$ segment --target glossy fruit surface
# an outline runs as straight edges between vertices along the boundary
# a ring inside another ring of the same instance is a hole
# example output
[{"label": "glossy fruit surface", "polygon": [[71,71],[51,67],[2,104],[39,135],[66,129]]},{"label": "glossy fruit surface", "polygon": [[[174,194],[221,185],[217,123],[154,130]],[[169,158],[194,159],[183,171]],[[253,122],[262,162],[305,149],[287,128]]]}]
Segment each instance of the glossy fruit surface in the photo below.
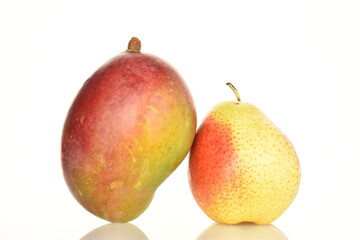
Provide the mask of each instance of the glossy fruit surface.
[{"label": "glossy fruit surface", "polygon": [[215,221],[221,223],[234,224],[242,222],[253,222],[259,224],[268,224],[278,218],[288,207],[294,199],[297,193],[300,181],[300,168],[298,159],[293,146],[289,140],[257,107],[248,103],[240,102],[240,97],[237,102],[223,102],[214,107],[198,129],[190,154],[189,170],[190,186],[195,199],[204,212]]},{"label": "glossy fruit surface", "polygon": [[96,71],[85,83],[76,97],[70,109],[64,126],[62,140],[62,162],[64,177],[69,188],[73,195],[82,206],[95,215],[112,222],[127,222],[139,216],[149,205],[158,186],[173,172],[186,156],[192,144],[196,128],[196,114],[192,98],[186,84],[174,68],[164,61],[152,55],[140,52],[140,41],[134,37],[129,43],[128,50],[116,56]]}]

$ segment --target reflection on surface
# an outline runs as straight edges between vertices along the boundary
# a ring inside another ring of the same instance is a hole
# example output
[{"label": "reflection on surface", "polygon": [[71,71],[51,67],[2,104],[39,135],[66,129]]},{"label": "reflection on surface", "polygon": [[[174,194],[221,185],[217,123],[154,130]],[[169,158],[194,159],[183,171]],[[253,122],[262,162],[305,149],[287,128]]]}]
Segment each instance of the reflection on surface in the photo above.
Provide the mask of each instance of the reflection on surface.
[{"label": "reflection on surface", "polygon": [[287,237],[277,228],[273,225],[258,225],[250,223],[243,223],[235,225],[219,224],[217,223],[212,225],[203,232],[201,234],[197,239],[198,240],[258,240],[287,240]]},{"label": "reflection on surface", "polygon": [[101,226],[90,232],[82,238],[80,239],[83,240],[136,240],[148,240],[147,236],[143,233],[140,229],[133,225],[128,223],[112,223]]}]

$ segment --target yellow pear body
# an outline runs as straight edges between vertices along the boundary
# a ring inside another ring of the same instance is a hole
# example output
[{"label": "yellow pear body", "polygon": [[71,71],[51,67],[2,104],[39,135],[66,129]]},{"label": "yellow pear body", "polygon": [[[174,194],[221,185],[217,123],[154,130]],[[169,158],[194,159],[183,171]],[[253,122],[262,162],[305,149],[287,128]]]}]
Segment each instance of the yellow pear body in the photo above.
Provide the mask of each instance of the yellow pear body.
[{"label": "yellow pear body", "polygon": [[217,105],[208,115],[198,130],[190,153],[189,172],[190,186],[195,199],[203,211],[213,220],[220,223],[235,224],[243,222],[252,222],[258,224],[269,224],[280,216],[289,206],[297,194],[300,182],[300,165],[294,148],[289,140],[258,108],[251,104],[239,102],[223,102]]}]

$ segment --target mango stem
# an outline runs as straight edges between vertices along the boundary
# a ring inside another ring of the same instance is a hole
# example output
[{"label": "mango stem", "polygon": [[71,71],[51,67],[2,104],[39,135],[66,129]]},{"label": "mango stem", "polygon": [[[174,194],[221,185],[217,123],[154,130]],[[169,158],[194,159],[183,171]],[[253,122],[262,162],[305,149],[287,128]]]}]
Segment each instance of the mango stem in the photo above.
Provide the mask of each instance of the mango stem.
[{"label": "mango stem", "polygon": [[127,52],[128,51],[137,51],[137,52],[141,50],[141,41],[136,37],[131,37],[133,38],[129,41],[128,46]]},{"label": "mango stem", "polygon": [[240,102],[241,101],[240,96],[236,88],[229,82],[225,84],[228,86],[232,89],[236,96],[238,102]]}]

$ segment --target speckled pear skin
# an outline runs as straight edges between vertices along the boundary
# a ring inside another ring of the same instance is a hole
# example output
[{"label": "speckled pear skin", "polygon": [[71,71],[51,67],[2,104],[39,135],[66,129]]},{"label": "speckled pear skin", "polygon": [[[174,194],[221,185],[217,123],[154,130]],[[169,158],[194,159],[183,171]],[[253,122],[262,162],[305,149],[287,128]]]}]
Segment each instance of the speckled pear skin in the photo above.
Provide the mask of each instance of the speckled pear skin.
[{"label": "speckled pear skin", "polygon": [[140,52],[139,41],[129,44],[129,49],[112,59],[99,69],[88,79],[79,92],[70,109],[64,126],[62,140],[62,164],[65,180],[72,194],[83,207],[95,215],[111,222],[127,222],[136,218],[146,210],[153,198],[155,191],[159,186],[178,166],[183,160],[189,151],[195,135],[196,127],[196,113],[192,98],[186,84],[176,70],[166,62],[152,55]]},{"label": "speckled pear skin", "polygon": [[287,209],[294,199],[298,191],[300,180],[300,168],[298,158],[292,144],[282,132],[255,106],[245,102],[222,102],[213,108],[199,128],[190,152],[189,171],[189,181],[194,198],[203,211],[213,220],[220,223],[233,224],[244,222],[252,222],[258,224],[269,224],[279,217]]}]

